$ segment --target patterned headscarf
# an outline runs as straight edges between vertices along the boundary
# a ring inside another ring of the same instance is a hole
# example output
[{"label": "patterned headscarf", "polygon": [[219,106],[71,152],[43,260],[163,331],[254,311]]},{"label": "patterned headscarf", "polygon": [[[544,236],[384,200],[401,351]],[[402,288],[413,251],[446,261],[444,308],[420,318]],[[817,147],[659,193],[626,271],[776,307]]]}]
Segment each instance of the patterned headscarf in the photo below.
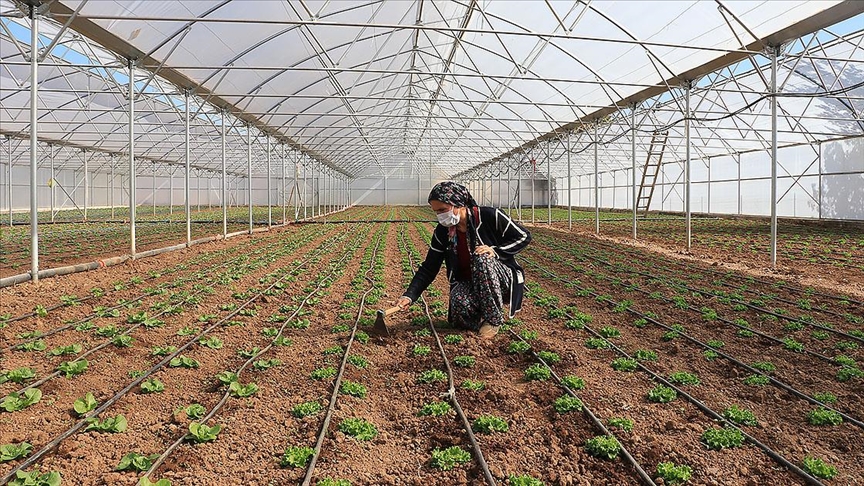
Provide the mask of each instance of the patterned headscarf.
[{"label": "patterned headscarf", "polygon": [[[445,181],[436,184],[430,192],[428,199],[429,202],[436,200],[455,207],[466,207],[468,216],[467,221],[468,229],[467,233],[470,253],[473,253],[476,247],[476,230],[471,209],[478,206],[477,202],[475,201],[466,187],[453,181]],[[456,249],[456,232],[457,226],[448,228],[448,237],[454,250]]]},{"label": "patterned headscarf", "polygon": [[435,185],[431,191],[428,198],[428,202],[435,200],[457,207],[467,207],[469,208],[478,206],[466,187],[453,181],[444,181]]}]

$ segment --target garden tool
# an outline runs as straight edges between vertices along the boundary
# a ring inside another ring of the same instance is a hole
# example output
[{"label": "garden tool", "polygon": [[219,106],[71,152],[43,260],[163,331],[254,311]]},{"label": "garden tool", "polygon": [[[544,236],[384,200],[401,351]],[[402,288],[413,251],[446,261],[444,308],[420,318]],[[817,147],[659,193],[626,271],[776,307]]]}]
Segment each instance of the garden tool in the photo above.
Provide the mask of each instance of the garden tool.
[{"label": "garden tool", "polygon": [[377,310],[376,315],[376,320],[370,334],[381,339],[390,335],[389,331],[386,325],[385,318],[401,310],[399,307],[393,307],[385,310],[381,309]]}]

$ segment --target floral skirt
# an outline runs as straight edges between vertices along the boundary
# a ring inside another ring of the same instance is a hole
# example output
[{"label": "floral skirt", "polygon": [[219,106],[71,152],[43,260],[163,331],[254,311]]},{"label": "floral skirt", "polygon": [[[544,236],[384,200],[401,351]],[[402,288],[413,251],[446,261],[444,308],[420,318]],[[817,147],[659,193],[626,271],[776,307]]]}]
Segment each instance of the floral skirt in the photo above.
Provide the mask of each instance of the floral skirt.
[{"label": "floral skirt", "polygon": [[505,301],[505,296],[509,295],[512,279],[511,269],[504,265],[496,258],[485,255],[472,255],[472,280],[457,282],[450,288],[450,302],[449,319],[451,323],[457,326],[472,330],[479,330],[483,322],[496,326],[503,324],[504,320],[503,306]]}]

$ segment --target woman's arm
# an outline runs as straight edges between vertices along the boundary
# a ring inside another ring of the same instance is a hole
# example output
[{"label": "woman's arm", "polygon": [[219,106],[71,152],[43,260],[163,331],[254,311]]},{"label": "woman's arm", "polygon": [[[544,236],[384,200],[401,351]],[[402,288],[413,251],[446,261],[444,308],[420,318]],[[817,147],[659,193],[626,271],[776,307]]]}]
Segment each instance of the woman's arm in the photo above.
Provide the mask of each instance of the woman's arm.
[{"label": "woman's arm", "polygon": [[499,209],[495,209],[495,226],[498,239],[498,246],[492,247],[504,254],[515,255],[526,247],[530,242],[532,238],[530,232],[518,223],[514,221],[505,213]]},{"label": "woman's arm", "polygon": [[411,282],[403,296],[410,298],[412,302],[416,301],[420,294],[427,289],[429,285],[433,282],[438,273],[445,258],[446,246],[446,233],[438,230],[443,227],[439,225],[433,233],[432,240],[425,259],[416,272]]}]

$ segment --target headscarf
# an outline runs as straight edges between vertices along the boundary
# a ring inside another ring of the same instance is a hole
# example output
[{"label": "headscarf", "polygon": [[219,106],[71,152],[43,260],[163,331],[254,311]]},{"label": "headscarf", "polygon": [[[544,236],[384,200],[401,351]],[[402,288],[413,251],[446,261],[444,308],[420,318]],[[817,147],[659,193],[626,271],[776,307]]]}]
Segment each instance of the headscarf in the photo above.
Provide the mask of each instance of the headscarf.
[{"label": "headscarf", "polygon": [[[473,219],[472,208],[479,206],[466,187],[453,181],[444,181],[435,185],[431,191],[428,198],[428,202],[435,200],[456,207],[463,207],[468,208],[467,215],[468,213],[467,223],[468,229],[467,233],[470,252],[473,253],[476,246],[475,225]],[[456,245],[456,226],[448,228],[448,238],[451,242],[455,251]]]},{"label": "headscarf", "polygon": [[427,203],[436,200],[457,207],[465,207],[470,208],[478,206],[466,187],[453,181],[446,181],[436,184],[430,192]]}]

